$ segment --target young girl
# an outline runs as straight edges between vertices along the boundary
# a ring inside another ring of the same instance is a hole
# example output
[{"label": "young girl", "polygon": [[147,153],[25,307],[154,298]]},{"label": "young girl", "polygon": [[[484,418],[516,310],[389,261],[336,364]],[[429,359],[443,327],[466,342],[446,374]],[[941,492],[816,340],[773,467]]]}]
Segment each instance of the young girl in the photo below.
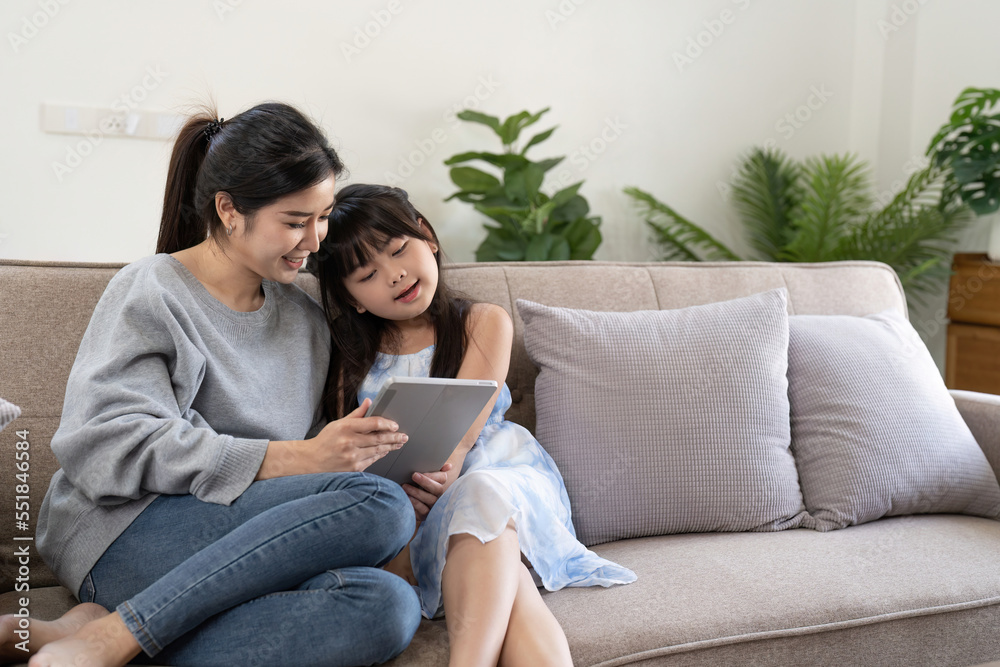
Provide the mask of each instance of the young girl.
[{"label": "young girl", "polygon": [[[70,375],[60,426],[50,445],[61,463],[40,510],[37,546],[59,580],[83,602],[56,622],[31,621],[31,667],[123,665],[143,652],[158,664],[211,665],[358,665],[386,661],[406,648],[420,620],[417,596],[406,582],[382,569],[404,547],[414,531],[414,515],[406,496],[396,484],[358,472],[404,441],[389,420],[363,417],[364,405],[327,425],[320,406],[331,342],[321,307],[293,283],[305,258],[320,249],[342,164],[318,127],[290,106],[268,102],[224,121],[211,112],[192,117],[180,132],[170,161],[157,253],[126,266],[114,276],[96,308]],[[24,659],[13,643],[13,617],[0,618],[0,661]]]},{"label": "young girl", "polygon": [[441,470],[413,476],[414,485],[404,485],[421,523],[408,549],[391,566],[418,584],[423,614],[432,619],[444,605],[453,665],[571,665],[565,634],[543,601],[521,557],[523,552],[547,589],[632,582],[635,574],[594,554],[576,540],[566,490],[554,462],[526,429],[503,419],[512,399],[505,383],[513,334],[512,320],[500,306],[470,302],[452,294],[442,282],[440,245],[432,228],[399,188],[360,184],[345,187],[336,198],[318,268],[324,305],[334,340],[327,395],[330,414],[346,414],[377,393],[385,379],[394,375],[495,379],[500,388]]}]

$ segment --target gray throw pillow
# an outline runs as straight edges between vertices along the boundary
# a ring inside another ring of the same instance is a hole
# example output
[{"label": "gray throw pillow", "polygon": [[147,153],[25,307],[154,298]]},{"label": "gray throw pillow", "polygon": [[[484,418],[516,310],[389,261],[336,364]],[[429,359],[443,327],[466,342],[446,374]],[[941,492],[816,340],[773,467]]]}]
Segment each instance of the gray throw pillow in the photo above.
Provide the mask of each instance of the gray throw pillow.
[{"label": "gray throw pillow", "polygon": [[686,532],[735,531],[773,531],[797,526],[805,515],[790,443],[787,389],[787,293],[783,288],[725,302],[665,311],[601,312],[549,307],[518,299],[526,349],[540,372],[535,384],[538,439],[557,464],[565,481],[579,538],[586,546],[626,538]]},{"label": "gray throw pillow", "polygon": [[912,325],[894,310],[864,317],[803,315],[790,317],[789,373],[792,438],[792,450],[798,467],[804,500],[809,516],[802,525],[824,531],[872,521],[881,517],[920,513],[958,513],[1000,518],[1000,486],[985,456],[958,411],[931,356]]},{"label": "gray throw pillow", "polygon": [[6,426],[20,415],[21,411],[19,407],[1,398],[0,399],[0,431],[2,431]]}]

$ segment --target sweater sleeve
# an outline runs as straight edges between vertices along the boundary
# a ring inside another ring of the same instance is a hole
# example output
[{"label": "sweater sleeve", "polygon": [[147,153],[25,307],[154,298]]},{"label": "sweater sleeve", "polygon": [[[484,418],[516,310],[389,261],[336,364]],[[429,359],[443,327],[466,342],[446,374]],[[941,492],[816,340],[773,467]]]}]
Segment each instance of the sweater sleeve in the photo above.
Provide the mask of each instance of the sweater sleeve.
[{"label": "sweater sleeve", "polygon": [[50,444],[69,481],[95,505],[119,504],[151,493],[192,494],[204,501],[228,505],[246,489],[256,476],[269,440],[238,438],[216,432],[190,405],[205,375],[206,359],[191,339],[190,323],[184,321],[183,309],[173,308],[162,298],[150,298],[147,271],[121,271],[111,282],[98,303],[81,345],[68,381],[61,423]]}]

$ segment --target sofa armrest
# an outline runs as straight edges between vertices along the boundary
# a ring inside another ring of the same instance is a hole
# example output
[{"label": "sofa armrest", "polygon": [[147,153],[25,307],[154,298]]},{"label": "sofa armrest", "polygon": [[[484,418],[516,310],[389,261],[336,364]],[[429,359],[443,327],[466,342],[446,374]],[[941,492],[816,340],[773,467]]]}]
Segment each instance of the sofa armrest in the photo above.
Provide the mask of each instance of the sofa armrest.
[{"label": "sofa armrest", "polygon": [[994,471],[1000,480],[1000,395],[991,394],[960,390],[949,390],[960,413],[983,450]]}]

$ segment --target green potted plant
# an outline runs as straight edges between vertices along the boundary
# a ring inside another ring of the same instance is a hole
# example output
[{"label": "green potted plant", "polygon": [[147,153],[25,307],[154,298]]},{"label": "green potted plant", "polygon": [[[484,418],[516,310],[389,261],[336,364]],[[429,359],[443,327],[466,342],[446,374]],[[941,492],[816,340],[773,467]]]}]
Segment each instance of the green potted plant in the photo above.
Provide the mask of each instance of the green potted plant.
[{"label": "green potted plant", "polygon": [[[526,157],[527,151],[550,137],[557,127],[533,135],[518,151],[517,144],[522,130],[538,121],[550,109],[546,108],[534,114],[523,111],[503,119],[469,110],[458,113],[458,119],[488,126],[500,138],[502,153],[468,152],[455,155],[444,161],[451,167],[450,177],[459,190],[445,200],[458,199],[472,204],[475,209],[492,220],[496,225],[484,224],[488,234],[476,251],[476,261],[519,261],[591,259],[601,240],[599,217],[589,215],[589,204],[578,192],[584,181],[570,185],[549,196],[541,191],[545,173],[560,163],[564,157],[550,158],[536,162]],[[466,164],[475,161],[484,163],[500,173],[491,173]]]},{"label": "green potted plant", "polygon": [[[993,215],[1000,207],[1000,90],[969,87],[962,91],[954,103],[951,116],[931,141],[927,153],[934,164],[946,170],[948,177],[949,192],[963,201],[979,216]],[[994,215],[988,251],[991,260],[1000,262],[1000,216]]]},{"label": "green potted plant", "polygon": [[[955,234],[975,218],[963,201],[947,194],[947,170],[934,162],[913,174],[903,190],[882,208],[876,204],[867,163],[852,155],[822,156],[799,163],[777,150],[754,149],[741,164],[733,184],[733,201],[757,259],[769,261],[815,262],[841,260],[879,260],[893,267],[911,300],[922,302],[925,295],[937,293],[950,272],[951,251],[955,242]],[[719,240],[646,191],[631,186],[624,191],[637,202],[645,214],[665,260],[738,260],[743,259]]]}]

